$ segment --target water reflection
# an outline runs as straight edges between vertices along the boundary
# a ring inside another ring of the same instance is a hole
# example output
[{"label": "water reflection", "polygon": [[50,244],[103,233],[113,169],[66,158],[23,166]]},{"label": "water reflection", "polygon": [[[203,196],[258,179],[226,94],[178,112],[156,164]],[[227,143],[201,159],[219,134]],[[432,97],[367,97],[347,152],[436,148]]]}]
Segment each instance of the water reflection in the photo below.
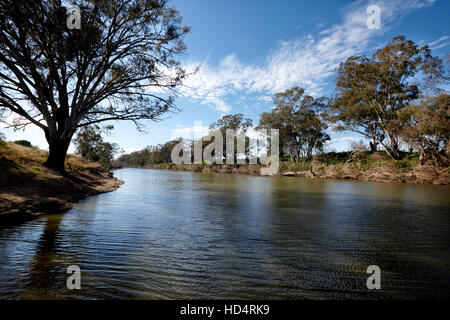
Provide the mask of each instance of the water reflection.
[{"label": "water reflection", "polygon": [[[241,298],[314,299],[449,298],[450,268],[449,254],[450,230],[448,187],[362,183],[286,178],[254,177],[129,169],[117,171],[118,178],[127,182],[118,191],[85,200],[67,214],[48,216],[0,231],[0,298],[117,298],[134,299]],[[382,272],[382,290],[370,293],[366,287],[366,267],[373,264],[380,265]],[[80,265],[82,272],[82,291],[69,291],[66,287],[67,267],[73,264]]]},{"label": "water reflection", "polygon": [[64,261],[64,257],[58,256],[57,245],[58,247],[57,240],[59,232],[59,227],[62,219],[62,215],[53,215],[55,216],[48,217],[41,235],[38,241],[33,258],[30,264],[30,270],[25,283],[25,291],[21,298],[29,299],[38,298],[48,298],[47,293],[61,288],[61,283],[64,283],[64,278],[63,267],[60,263]]}]

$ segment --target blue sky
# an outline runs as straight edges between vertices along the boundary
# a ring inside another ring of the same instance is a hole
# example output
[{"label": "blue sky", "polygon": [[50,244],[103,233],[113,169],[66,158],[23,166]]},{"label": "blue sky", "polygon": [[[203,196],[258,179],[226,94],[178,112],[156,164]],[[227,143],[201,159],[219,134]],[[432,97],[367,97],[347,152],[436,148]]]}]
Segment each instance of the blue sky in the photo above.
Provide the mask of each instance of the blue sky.
[{"label": "blue sky", "polygon": [[[401,0],[359,1],[320,0],[316,1],[286,0],[280,1],[270,0],[173,0],[172,4],[180,11],[185,23],[193,29],[185,41],[189,51],[180,59],[188,71],[200,65],[200,70],[187,81],[176,101],[181,111],[158,123],[146,121],[146,133],[138,133],[131,123],[113,123],[116,129],[106,140],[117,143],[127,152],[139,150],[147,146],[167,141],[178,136],[191,136],[191,131],[201,135],[211,123],[228,113],[242,113],[257,125],[261,112],[270,111],[273,106],[271,99],[273,94],[296,85],[304,87],[309,94],[316,96],[329,96],[333,93],[336,65],[351,55],[372,53],[396,35],[402,34],[419,44],[429,44],[434,55],[443,56],[449,52],[450,44],[450,0]],[[9,140],[26,139],[42,148],[47,148],[44,137],[38,128],[30,127],[24,131],[15,132],[1,128]],[[348,149],[350,141],[361,139],[358,135],[348,132],[338,133],[330,132],[332,140],[326,148],[340,150]],[[366,25],[368,5],[378,5],[381,9],[381,30],[369,30]]]}]

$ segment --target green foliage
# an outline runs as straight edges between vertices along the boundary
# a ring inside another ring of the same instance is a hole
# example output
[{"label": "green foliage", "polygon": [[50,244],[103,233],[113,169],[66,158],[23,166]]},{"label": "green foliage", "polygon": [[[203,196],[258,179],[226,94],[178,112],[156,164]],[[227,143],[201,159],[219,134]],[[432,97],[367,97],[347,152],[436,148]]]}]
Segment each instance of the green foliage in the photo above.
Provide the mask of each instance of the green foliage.
[{"label": "green foliage", "polygon": [[330,152],[328,153],[324,153],[320,154],[317,158],[317,160],[329,166],[330,165],[335,165],[341,163],[343,163],[348,160],[351,153],[349,152]]},{"label": "green foliage", "polygon": [[326,98],[322,97],[317,99],[305,94],[305,90],[299,87],[294,87],[290,89],[276,94],[274,98],[275,108],[270,112],[264,112],[261,116],[257,129],[278,129],[280,149],[282,156],[288,156],[293,160],[297,161],[302,157],[311,158],[314,150],[322,150],[324,143],[331,139],[326,132],[327,125],[322,118],[322,114],[326,106]]},{"label": "green foliage", "polygon": [[76,154],[82,155],[82,157],[91,161],[99,161],[99,156],[97,150],[97,145],[103,142],[103,139],[101,135],[95,127],[87,127],[80,131],[74,140],[74,143],[76,147]]},{"label": "green foliage", "polygon": [[[215,123],[214,123],[209,126],[210,130],[218,130],[221,132],[223,139],[223,158],[226,159],[226,158],[233,159],[233,163],[237,163],[237,159],[239,155],[238,144],[238,137],[244,135],[248,129],[252,127],[252,120],[248,118],[244,118],[244,114],[238,114],[230,115],[232,114],[224,116]],[[227,140],[231,137],[227,137],[227,130],[232,130],[237,135],[233,137],[234,150],[227,150]],[[245,140],[244,150],[245,156],[248,156],[250,152],[250,142],[247,136]],[[205,140],[203,143],[203,148],[208,144]]]},{"label": "green foliage", "polygon": [[217,122],[210,125],[210,129],[219,129],[224,132],[225,132],[226,129],[232,129],[236,131],[241,130],[245,132],[252,126],[252,120],[248,118],[244,118],[244,114],[237,114],[233,115],[226,115],[224,116],[219,120]]},{"label": "green foliage", "polygon": [[88,167],[82,164],[72,163],[71,162],[70,166],[72,170],[78,171],[82,171],[86,169]]},{"label": "green foliage", "polygon": [[403,159],[396,162],[396,167],[399,172],[407,172],[411,170],[412,168],[412,162],[407,159]]},{"label": "green foliage", "polygon": [[414,42],[406,40],[405,36],[397,36],[389,42],[387,46],[376,51],[370,58],[357,56],[348,58],[345,62],[340,64],[338,71],[336,94],[332,100],[329,118],[335,123],[338,130],[351,130],[357,132],[382,145],[394,159],[401,159],[399,155],[402,129],[402,121],[399,115],[402,110],[419,97],[420,88],[418,79],[426,81],[428,75],[435,77],[439,72],[442,61],[431,56],[429,48],[425,47],[419,48]]},{"label": "green foliage", "polygon": [[309,161],[303,161],[295,162],[291,161],[287,161],[285,162],[280,162],[280,170],[285,171],[305,171],[310,170],[311,162]]},{"label": "green foliage", "polygon": [[361,158],[363,159],[359,159],[357,163],[354,167],[361,171],[366,171],[370,170],[374,168],[383,166],[389,163],[389,161],[377,160],[370,158]]},{"label": "green foliage", "polygon": [[401,172],[407,172],[411,171],[413,167],[419,163],[419,154],[417,153],[412,153],[414,154],[410,154],[404,155],[403,159],[396,161],[395,165],[398,171]]},{"label": "green foliage", "polygon": [[41,172],[42,170],[42,168],[40,166],[34,165],[29,167],[31,168],[31,169],[37,172]]},{"label": "green foliage", "polygon": [[34,146],[31,144],[32,143],[26,140],[17,140],[13,142],[15,143],[15,144],[23,146],[32,148]]},{"label": "green foliage", "polygon": [[440,93],[434,96],[424,98],[417,104],[404,109],[400,114],[401,120],[403,121],[402,128],[403,139],[411,146],[420,152],[420,161],[431,160],[436,164],[448,164],[447,152],[449,151],[450,139],[450,95],[446,93]]},{"label": "green foliage", "polygon": [[76,153],[80,155],[87,160],[95,162],[99,162],[103,169],[107,171],[111,170],[114,157],[119,151],[119,148],[117,144],[107,142],[103,141],[101,134],[97,131],[95,127],[90,127],[88,126],[81,131],[76,137],[74,141],[76,148]]},{"label": "green foliage", "polygon": [[208,164],[204,163],[206,162],[201,162],[203,163],[197,165],[200,170],[204,169],[204,168],[208,167]]},{"label": "green foliage", "polygon": [[174,140],[155,146],[150,146],[142,150],[120,156],[114,163],[116,166],[123,167],[145,167],[153,165],[166,165],[171,162],[171,154],[173,149],[179,142],[179,140]]}]

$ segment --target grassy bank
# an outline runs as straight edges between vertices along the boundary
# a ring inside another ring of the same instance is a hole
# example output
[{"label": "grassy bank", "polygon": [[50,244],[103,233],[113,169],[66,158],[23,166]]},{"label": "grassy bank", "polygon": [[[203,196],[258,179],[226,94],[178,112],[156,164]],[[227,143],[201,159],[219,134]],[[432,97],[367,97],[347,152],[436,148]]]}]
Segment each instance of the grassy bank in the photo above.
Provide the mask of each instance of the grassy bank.
[{"label": "grassy bank", "polygon": [[[281,161],[278,175],[283,176],[293,176],[324,179],[340,179],[373,182],[408,183],[421,184],[431,184],[448,185],[450,182],[450,167],[439,167],[435,166],[430,163],[420,164],[417,154],[405,154],[402,160],[394,161],[385,152],[341,152],[339,153],[329,153],[316,157],[314,160],[294,162],[288,161]],[[161,164],[147,166],[147,168],[212,173],[242,174],[245,175],[260,175],[260,165],[208,165],[204,163],[199,165],[176,165],[172,163],[163,163]]]},{"label": "grassy bank", "polygon": [[68,155],[66,162],[66,169],[71,177],[64,176],[57,172],[46,168],[43,164],[47,156],[47,152],[37,149],[0,141],[0,222],[8,222],[12,220],[25,220],[43,214],[64,212],[71,208],[75,202],[87,197],[97,194],[115,190],[122,182],[103,172],[99,164],[88,162],[76,155]]}]

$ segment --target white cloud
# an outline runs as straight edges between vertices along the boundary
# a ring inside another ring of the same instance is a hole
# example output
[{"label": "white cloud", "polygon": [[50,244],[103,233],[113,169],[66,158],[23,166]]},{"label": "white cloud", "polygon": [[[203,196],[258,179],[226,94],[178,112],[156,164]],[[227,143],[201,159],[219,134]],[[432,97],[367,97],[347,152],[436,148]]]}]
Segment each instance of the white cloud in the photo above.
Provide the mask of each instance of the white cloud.
[{"label": "white cloud", "polygon": [[19,130],[15,130],[7,125],[13,123],[17,120],[23,120],[23,118],[13,113],[8,113],[5,117],[0,124],[0,129],[6,136],[8,141],[22,140],[26,140],[30,141],[33,145],[38,147],[42,149],[48,149],[48,144],[45,138],[44,133],[42,129],[34,125],[29,125],[24,129]]},{"label": "white cloud", "polygon": [[370,141],[363,137],[359,137],[343,136],[345,137],[333,138],[325,144],[325,149],[329,151],[333,150],[340,151],[347,151],[351,149],[351,143],[354,142],[358,142],[362,141],[367,144],[368,147]]},{"label": "white cloud", "polygon": [[441,42],[450,38],[449,36],[445,36],[441,37],[435,41],[432,42],[428,44],[430,47],[435,45]]},{"label": "white cloud", "polygon": [[184,127],[180,126],[176,129],[172,131],[171,136],[171,140],[173,140],[182,137],[182,138],[191,139],[199,139],[207,135],[209,131],[209,127],[203,126],[202,121],[195,121],[193,126],[191,127]]},{"label": "white cloud", "polygon": [[430,49],[434,50],[445,47],[449,45],[450,45],[450,41],[445,41],[450,39],[450,36],[443,36],[438,39],[428,44],[428,45],[430,48]]},{"label": "white cloud", "polygon": [[[297,85],[305,88],[309,94],[320,95],[329,77],[333,75],[338,64],[350,56],[363,52],[375,38],[389,30],[390,26],[412,10],[431,5],[435,1],[403,0],[381,0],[376,2],[368,1],[357,1],[345,8],[345,13],[341,23],[332,26],[315,35],[310,35],[289,41],[280,42],[277,48],[261,62],[247,65],[243,64],[235,54],[228,55],[216,66],[212,66],[206,61],[202,64],[199,71],[188,79],[185,88],[181,91],[184,95],[201,101],[201,103],[226,113],[231,111],[231,107],[226,101],[230,96],[242,94],[258,94],[268,101],[267,96]],[[382,26],[380,30],[369,30],[366,25],[368,15],[365,10],[371,3],[380,6]],[[193,70],[199,63],[192,63],[185,66],[189,70]]]}]

